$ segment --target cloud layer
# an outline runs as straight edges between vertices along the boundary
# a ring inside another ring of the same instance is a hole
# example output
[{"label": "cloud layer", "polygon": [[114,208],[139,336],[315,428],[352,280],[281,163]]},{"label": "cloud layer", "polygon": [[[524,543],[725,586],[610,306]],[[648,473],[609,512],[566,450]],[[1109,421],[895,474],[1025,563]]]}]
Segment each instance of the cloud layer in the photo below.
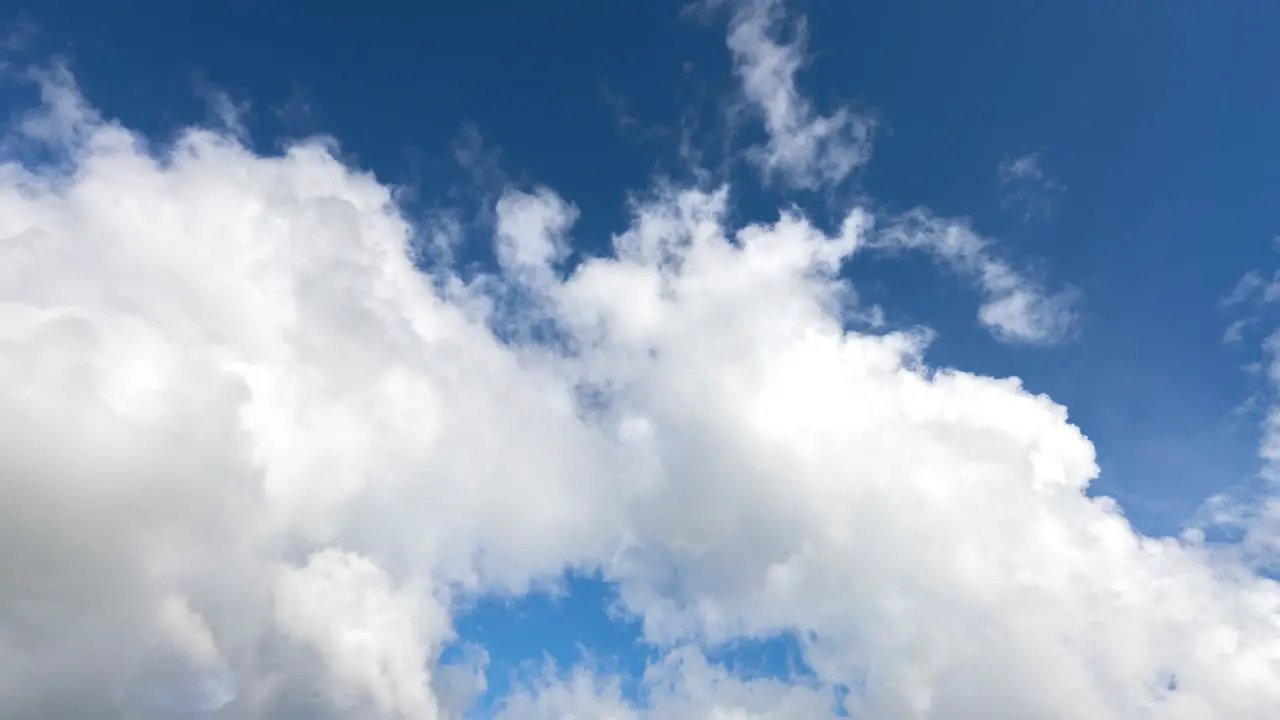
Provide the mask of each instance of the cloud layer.
[{"label": "cloud layer", "polygon": [[[411,250],[425,240],[399,212],[390,189],[336,160],[331,141],[301,142],[279,157],[258,156],[229,136],[195,128],[161,151],[86,106],[65,72],[43,77],[44,101],[9,147],[39,143],[61,163],[0,165],[0,426],[0,716],[157,718],[198,711],[224,718],[458,718],[465,703],[455,681],[472,670],[440,665],[458,601],[489,592],[520,593],[571,568],[603,571],[664,657],[646,674],[647,703],[623,697],[618,680],[583,668],[521,689],[501,706],[503,717],[812,718],[844,711],[858,718],[1265,718],[1280,704],[1280,587],[1201,538],[1153,539],[1134,532],[1114,503],[1084,493],[1097,471],[1092,446],[1059,405],[1008,380],[929,366],[924,330],[860,333],[846,327],[864,309],[839,269],[859,253],[922,249],[973,280],[983,294],[978,318],[1001,337],[1037,343],[1063,331],[1066,306],[1020,276],[967,227],[922,212],[888,219],[854,207],[831,234],[793,212],[770,224],[729,227],[727,188],[663,187],[637,201],[609,256],[563,265],[577,209],[550,189],[508,190],[496,204],[495,273],[465,282],[446,264],[415,268]],[[739,638],[797,634],[815,678],[791,683],[740,678],[706,660],[705,649]],[[756,69],[772,3],[750,3],[730,30],[741,67]],[[776,139],[814,119],[783,91]]]}]

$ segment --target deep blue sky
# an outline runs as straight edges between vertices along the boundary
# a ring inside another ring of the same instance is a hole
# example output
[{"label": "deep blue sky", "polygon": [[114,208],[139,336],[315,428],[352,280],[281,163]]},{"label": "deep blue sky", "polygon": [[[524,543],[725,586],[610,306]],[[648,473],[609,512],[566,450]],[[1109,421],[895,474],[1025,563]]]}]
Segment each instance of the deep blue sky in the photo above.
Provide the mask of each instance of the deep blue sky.
[{"label": "deep blue sky", "polygon": [[[932,360],[989,374],[1014,374],[1064,404],[1098,447],[1104,474],[1096,490],[1119,497],[1140,530],[1174,533],[1205,496],[1246,478],[1255,468],[1256,416],[1231,414],[1257,387],[1241,366],[1257,358],[1257,336],[1231,349],[1220,342],[1230,318],[1218,305],[1244,271],[1271,265],[1272,238],[1280,232],[1280,84],[1279,5],[1255,0],[1084,0],[1068,3],[986,0],[965,3],[807,0],[790,6],[809,17],[811,61],[800,82],[821,109],[847,100],[883,118],[873,160],[849,189],[890,210],[924,204],[940,214],[967,216],[1019,264],[1036,267],[1050,287],[1072,285],[1080,291],[1081,332],[1067,343],[1051,348],[1003,347],[973,326],[972,295],[927,265],[859,260],[851,270],[869,297],[884,303],[894,322],[924,322],[940,330]],[[602,0],[338,3],[230,0],[213,4],[164,0],[12,0],[0,7],[0,22],[26,38],[8,57],[14,67],[64,56],[94,105],[159,139],[208,116],[200,87],[217,87],[252,108],[245,119],[257,149],[269,152],[285,137],[321,132],[336,136],[353,161],[387,180],[416,188],[415,214],[455,200],[470,180],[453,155],[468,126],[483,138],[489,170],[480,183],[547,184],[584,211],[575,235],[582,249],[599,251],[624,222],[626,193],[646,187],[654,171],[682,175],[676,128],[696,120],[695,140],[719,169],[723,108],[735,89],[721,23],[680,17],[681,2]],[[632,635],[590,610],[573,611],[573,594],[564,602],[481,608],[468,631],[491,645],[497,666],[544,650],[572,660],[577,642],[617,651]],[[1028,218],[997,180],[999,163],[1034,151],[1057,187],[1047,211]],[[741,216],[769,216],[778,207],[744,166],[732,169]],[[26,88],[11,83],[0,90],[0,107],[27,105]],[[819,215],[831,198],[800,198]]]}]

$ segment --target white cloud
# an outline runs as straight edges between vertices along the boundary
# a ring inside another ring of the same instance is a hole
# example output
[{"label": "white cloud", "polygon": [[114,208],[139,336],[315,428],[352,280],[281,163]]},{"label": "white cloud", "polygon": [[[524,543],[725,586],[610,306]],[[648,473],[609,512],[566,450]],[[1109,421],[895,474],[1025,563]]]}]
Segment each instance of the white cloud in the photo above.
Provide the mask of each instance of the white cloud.
[{"label": "white cloud", "polygon": [[1006,159],[997,166],[997,178],[1003,194],[1004,207],[1015,209],[1026,218],[1050,215],[1065,194],[1065,188],[1050,175],[1040,152],[1032,152]]},{"label": "white cloud", "polygon": [[1223,344],[1237,344],[1242,340],[1244,331],[1248,326],[1256,322],[1256,318],[1244,318],[1233,321],[1226,329],[1223,334],[1222,341]]},{"label": "white cloud", "polygon": [[[1280,297],[1280,272],[1275,273],[1270,281],[1265,280],[1257,270],[1251,270],[1242,275],[1230,293],[1219,302],[1219,308],[1230,311],[1247,304],[1253,306],[1255,313],[1259,304],[1276,302]],[[1234,345],[1240,343],[1244,336],[1244,331],[1250,326],[1258,323],[1261,319],[1255,314],[1235,318],[1224,331],[1221,342],[1225,345]]]},{"label": "white cloud", "polygon": [[1029,153],[1002,161],[998,168],[998,176],[1002,184],[1028,180],[1035,181],[1041,181],[1045,178],[1045,174],[1039,153]]},{"label": "white cloud", "polygon": [[236,101],[224,90],[198,78],[195,84],[195,92],[206,105],[213,126],[245,143],[249,142],[250,136],[244,121],[251,109],[251,104],[246,100]]},{"label": "white cloud", "polygon": [[[502,587],[518,593],[532,580],[608,553],[622,525],[609,507],[625,501],[625,488],[601,485],[617,450],[574,415],[572,389],[553,367],[497,340],[466,296],[448,301],[408,261],[409,228],[391,202],[391,190],[341,165],[324,142],[299,144],[282,157],[259,158],[229,139],[193,130],[162,157],[149,157],[136,137],[84,107],[66,74],[53,74],[45,90],[51,104],[25,124],[72,159],[64,172],[35,172],[11,163],[0,168],[0,418],[4,425],[0,575],[6,578],[0,621],[0,715],[103,716],[130,685],[178,614],[161,611],[165,597],[180,597],[206,625],[220,659],[237,675],[235,709],[243,713],[328,684],[315,668],[327,668],[387,707],[416,703],[403,676],[417,647],[425,654],[444,640],[448,624],[388,624],[419,629],[424,637],[350,658],[315,633],[344,627],[337,610],[381,572],[389,598],[410,594],[425,609],[455,593]],[[328,573],[315,606],[333,625],[281,626],[274,610],[280,565],[313,575],[306,557],[341,551],[372,565],[368,573]],[[314,652],[319,660],[273,665]]]},{"label": "white cloud", "polygon": [[652,718],[679,720],[744,720],[748,718],[809,718],[832,717],[836,706],[836,694],[832,688],[811,684],[790,684],[770,679],[744,681],[709,663],[697,648],[684,647],[672,651],[648,668],[643,680],[649,695],[647,707],[637,708],[625,701],[617,678],[598,676],[589,669],[580,668],[565,677],[549,677],[531,687],[521,688],[507,698],[497,717],[501,720],[558,720],[562,718],[610,718],[614,720],[637,720]]},{"label": "white cloud", "polygon": [[[1241,537],[1234,550],[1250,565],[1272,573],[1280,569],[1280,330],[1274,330],[1260,342],[1262,361],[1245,366],[1248,372],[1261,375],[1266,384],[1265,390],[1251,395],[1234,412],[1261,412],[1260,435],[1257,452],[1261,465],[1256,477],[1238,487],[1209,499],[1203,510],[1205,526],[1234,531]],[[1258,318],[1248,318],[1237,322],[1254,323]]]},{"label": "white cloud", "polygon": [[496,210],[497,218],[496,236],[499,262],[511,273],[540,269],[550,269],[553,264],[564,259],[569,250],[563,236],[577,219],[577,211],[548,189],[543,188],[532,194],[509,190],[498,201]]},{"label": "white cloud", "polygon": [[333,548],[315,552],[302,568],[282,567],[275,589],[275,621],[285,636],[315,647],[327,663],[335,699],[340,703],[367,698],[373,706],[368,710],[376,717],[435,718],[440,712],[430,693],[430,679],[422,665],[432,654],[423,639],[446,637],[448,630],[447,612],[434,603],[425,604],[421,596],[396,587],[390,577],[369,559]]},{"label": "white cloud", "polygon": [[1048,296],[1033,282],[993,255],[989,242],[975,233],[965,223],[940,219],[923,210],[917,209],[904,215],[881,232],[875,243],[877,247],[886,250],[920,250],[933,254],[937,259],[963,276],[971,278],[984,292],[986,299],[979,311],[979,321],[1001,339],[1013,342],[1044,344],[1060,340],[1073,330],[1076,321],[1073,306],[1076,297],[1073,291],[1064,291]]},{"label": "white cloud", "polygon": [[733,57],[735,72],[746,100],[762,118],[769,139],[764,146],[753,149],[750,155],[767,180],[779,179],[792,187],[810,189],[840,182],[870,159],[874,120],[843,107],[825,115],[815,110],[810,101],[798,90],[796,77],[804,61],[805,27],[803,18],[794,25],[795,38],[789,43],[780,38],[786,10],[778,0],[730,0],[733,8],[727,43]]},{"label": "white cloud", "polygon": [[[863,311],[839,267],[857,251],[920,248],[975,279],[986,296],[981,319],[999,332],[1034,342],[1061,330],[1060,311],[964,227],[919,212],[877,230],[869,211],[855,208],[832,236],[792,212],[772,224],[729,227],[726,190],[664,189],[637,206],[612,255],[557,269],[576,210],[549,190],[507,194],[497,206],[500,274],[466,286],[444,266],[425,277],[407,259],[412,233],[387,188],[337,161],[330,142],[300,143],[280,157],[258,157],[228,137],[193,130],[160,156],[86,106],[65,74],[46,75],[47,106],[23,126],[70,159],[57,171],[0,165],[0,457],[0,717],[146,717],[176,681],[148,663],[175,650],[190,661],[181,683],[215,688],[186,704],[221,705],[220,717],[458,717],[459,699],[484,682],[438,666],[455,599],[487,591],[519,592],[570,567],[602,568],[667,657],[648,674],[652,708],[631,707],[614,680],[582,671],[513,696],[505,717],[787,718],[832,715],[837,685],[858,688],[847,704],[853,717],[1269,718],[1280,701],[1280,588],[1209,545],[1138,535],[1112,502],[1083,493],[1097,473],[1093,447],[1058,404],[1005,380],[929,366],[926,333],[845,331],[848,314]],[[743,679],[705,661],[706,646],[786,631],[798,634],[816,677],[800,684]],[[490,323],[552,323],[556,341],[494,331]],[[530,305],[496,310],[493,297],[511,291]]]},{"label": "white cloud", "polygon": [[1257,271],[1249,271],[1242,276],[1230,294],[1221,301],[1223,308],[1239,304],[1252,298],[1255,294],[1264,284],[1262,277]]},{"label": "white cloud", "polygon": [[[1272,328],[1256,347],[1261,353],[1260,359],[1243,366],[1247,373],[1261,377],[1265,386],[1242,401],[1232,414],[1260,413],[1259,441],[1257,451],[1261,465],[1255,477],[1231,490],[1209,499],[1204,507],[1205,525],[1233,531],[1241,537],[1235,549],[1247,563],[1274,575],[1280,568],[1280,331]],[[1265,316],[1258,313],[1258,304],[1280,300],[1280,271],[1275,271],[1268,282],[1258,270],[1250,270],[1241,277],[1230,294],[1218,303],[1221,308],[1231,309],[1247,303],[1252,305],[1251,314],[1234,320],[1224,332],[1223,344],[1241,344],[1247,327],[1266,323]]]},{"label": "white cloud", "polygon": [[1220,307],[1228,308],[1252,301],[1253,302],[1271,303],[1280,300],[1280,271],[1275,272],[1270,281],[1265,280],[1259,272],[1254,269],[1245,273],[1236,284],[1231,293],[1221,300]]}]

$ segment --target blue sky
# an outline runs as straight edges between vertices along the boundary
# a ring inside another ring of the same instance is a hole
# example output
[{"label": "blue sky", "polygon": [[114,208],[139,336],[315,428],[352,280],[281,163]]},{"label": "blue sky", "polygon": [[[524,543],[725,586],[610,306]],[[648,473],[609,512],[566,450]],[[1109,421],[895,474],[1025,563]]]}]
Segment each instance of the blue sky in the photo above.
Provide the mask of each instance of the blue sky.
[{"label": "blue sky", "polygon": [[[397,187],[404,217],[425,233],[447,219],[457,223],[457,278],[502,272],[500,196],[545,185],[576,209],[568,265],[613,253],[609,238],[631,223],[629,200],[647,193],[658,177],[675,186],[730,184],[729,217],[734,225],[775,221],[780,209],[795,207],[825,232],[837,233],[850,207],[864,207],[885,227],[914,207],[957,220],[991,241],[972,271],[948,272],[946,252],[857,254],[841,265],[838,277],[883,311],[886,328],[930,327],[927,363],[996,377],[1017,376],[1029,392],[1049,395],[1092,442],[1102,471],[1087,492],[1116,498],[1136,532],[1160,538],[1204,522],[1204,500],[1255,481],[1270,396],[1264,341],[1275,321],[1265,294],[1280,233],[1279,90],[1269,70],[1280,65],[1280,7],[1258,2],[1083,2],[1054,4],[987,0],[972,3],[791,1],[773,30],[781,48],[806,37],[797,88],[818,116],[844,109],[873,128],[870,161],[813,186],[764,175],[748,150],[770,141],[726,46],[726,25],[760,1],[690,9],[683,2],[379,3],[363,8],[330,2],[176,3],[153,0],[50,0],[6,5],[0,20],[9,31],[0,101],[14,117],[39,103],[37,87],[18,78],[26,70],[64,61],[87,105],[161,147],[200,123],[232,130],[254,154],[273,157],[296,139],[322,134],[338,140],[341,160]],[[478,645],[488,653],[488,689],[473,713],[496,713],[515,675],[536,682],[550,657],[562,671],[588,658],[622,679],[625,697],[644,697],[640,674],[665,653],[589,561],[551,592],[483,593],[460,604],[451,656]],[[1045,342],[1007,342],[974,319],[982,298],[973,276],[997,257],[1038,289],[1070,299],[1072,324]],[[756,636],[706,648],[707,659],[739,670],[796,679],[803,652],[793,638],[762,641]],[[1224,303],[1250,270],[1260,279],[1246,298]],[[1248,320],[1234,340],[1223,335],[1236,320]]]}]

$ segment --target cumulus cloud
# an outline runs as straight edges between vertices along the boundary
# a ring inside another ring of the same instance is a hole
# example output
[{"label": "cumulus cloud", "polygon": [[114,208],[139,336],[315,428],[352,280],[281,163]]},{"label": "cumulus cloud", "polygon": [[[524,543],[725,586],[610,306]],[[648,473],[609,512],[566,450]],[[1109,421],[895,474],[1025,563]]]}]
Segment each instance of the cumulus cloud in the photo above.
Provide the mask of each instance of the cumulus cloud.
[{"label": "cumulus cloud", "polygon": [[[456,718],[483,678],[483,652],[455,667],[440,662],[459,602],[487,592],[522,593],[570,568],[604,572],[662,657],[645,675],[646,699],[625,696],[619,679],[584,668],[549,676],[500,703],[504,717],[857,718],[1267,718],[1280,702],[1280,586],[1201,538],[1144,538],[1110,500],[1085,494],[1098,472],[1093,446],[1060,405],[1007,379],[930,366],[926,331],[851,332],[845,320],[863,309],[840,267],[859,252],[920,249],[974,279],[984,294],[981,321],[1014,338],[1038,342],[1063,326],[1060,311],[962,225],[920,212],[881,221],[857,207],[830,233],[793,211],[770,223],[730,226],[727,188],[662,187],[639,201],[608,255],[565,263],[576,207],[549,189],[507,191],[495,205],[496,270],[466,282],[445,265],[423,274],[409,259],[418,231],[398,212],[391,189],[337,160],[332,141],[301,142],[279,156],[257,155],[229,136],[195,128],[161,150],[86,106],[66,72],[44,75],[45,105],[20,124],[20,143],[43,143],[66,161],[50,167],[0,164],[0,600],[0,717],[148,718],[205,710],[220,718]],[[799,637],[813,678],[790,682],[742,678],[706,660],[708,647],[785,633]]]},{"label": "cumulus cloud", "polygon": [[828,114],[821,114],[798,89],[797,75],[805,60],[805,25],[802,18],[793,27],[794,37],[789,43],[782,38],[786,18],[785,7],[777,0],[720,0],[709,5],[732,5],[732,12],[727,43],[745,100],[763,121],[769,140],[762,146],[753,148],[749,155],[767,180],[778,180],[795,188],[810,189],[840,182],[871,158],[871,140],[876,122],[843,106]]},{"label": "cumulus cloud", "polygon": [[[367,694],[379,709],[429,717],[426,665],[450,632],[440,615],[453,593],[499,588],[518,593],[535,579],[608,552],[618,523],[608,508],[626,487],[601,484],[618,450],[575,416],[571,387],[555,367],[500,342],[482,321],[483,307],[467,298],[444,299],[408,259],[412,230],[396,211],[389,189],[339,163],[325,142],[302,143],[280,157],[257,157],[231,139],[195,129],[159,155],[148,154],[141,139],[84,106],[65,74],[53,74],[45,89],[49,104],[22,125],[72,159],[69,167],[27,168],[11,161],[0,168],[0,363],[4,441],[3,597],[0,698],[6,716],[83,717],[82,707],[115,708],[150,656],[175,649],[235,672],[238,703],[247,710],[330,686]],[[397,618],[369,624],[369,610]],[[192,642],[202,626],[213,643]],[[319,657],[280,665],[280,657]],[[496,529],[504,539],[476,541]]]}]

